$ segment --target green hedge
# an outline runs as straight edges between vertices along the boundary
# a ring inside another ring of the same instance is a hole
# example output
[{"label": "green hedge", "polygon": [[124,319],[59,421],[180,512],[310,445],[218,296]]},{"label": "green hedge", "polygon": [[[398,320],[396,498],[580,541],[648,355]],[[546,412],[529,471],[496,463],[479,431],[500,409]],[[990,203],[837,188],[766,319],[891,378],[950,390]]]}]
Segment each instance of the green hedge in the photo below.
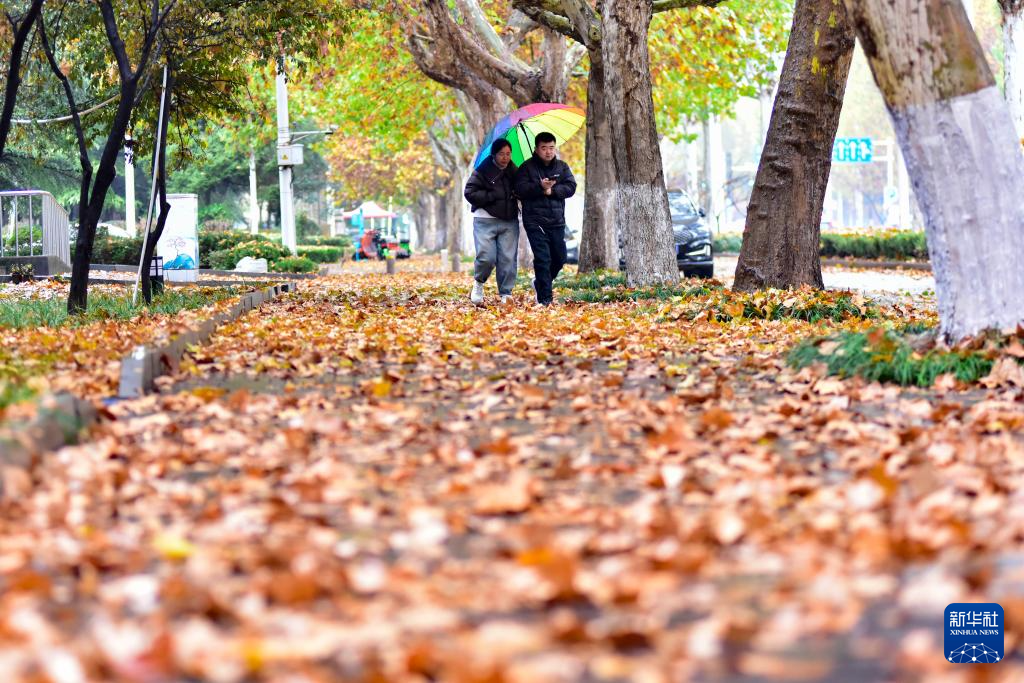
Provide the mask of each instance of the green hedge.
[{"label": "green hedge", "polygon": [[20,248],[23,254],[30,254],[33,244],[37,251],[41,251],[43,237],[41,228],[35,227],[30,230],[28,226],[18,226],[14,234],[8,235],[4,240],[4,246],[6,250]]},{"label": "green hedge", "polygon": [[[929,257],[924,232],[914,231],[891,230],[877,233],[823,233],[820,238],[821,256],[829,258],[849,258],[875,260],[904,260],[927,261]],[[742,243],[742,234],[722,234],[714,236],[714,252],[719,253],[739,253]]]},{"label": "green hedge", "polygon": [[243,257],[264,258],[271,264],[278,260],[291,256],[290,251],[281,245],[263,239],[254,239],[236,245],[232,247],[211,252],[208,257],[211,267],[215,269],[228,270],[233,270]]},{"label": "green hedge", "polygon": [[[91,262],[97,264],[131,265],[138,266],[141,257],[142,241],[141,237],[130,238],[112,237],[104,231],[98,232],[95,239]],[[70,254],[74,255],[75,245],[72,241]]]},{"label": "green hedge", "polygon": [[340,261],[344,254],[344,250],[338,247],[328,246],[298,246],[297,249],[298,256],[306,258],[317,263],[336,263]]},{"label": "green hedge", "polygon": [[334,237],[320,236],[312,236],[304,237],[299,241],[299,246],[316,246],[347,247],[351,247],[353,243],[349,236],[342,235]]},{"label": "green hedge", "polygon": [[271,264],[271,271],[276,272],[299,273],[307,273],[316,272],[320,269],[318,265],[308,258],[292,256],[288,256],[277,260]]},{"label": "green hedge", "polygon": [[725,253],[739,253],[742,243],[742,234],[720,234],[713,237],[713,251],[718,254]]},{"label": "green hedge", "polygon": [[894,230],[872,234],[844,234],[826,233],[821,236],[821,253],[822,257],[898,260],[910,260],[927,261],[929,256],[924,232]]},{"label": "green hedge", "polygon": [[256,242],[271,242],[267,238],[261,235],[254,235],[248,232],[236,230],[218,231],[209,231],[201,229],[198,234],[201,268],[209,268],[213,267],[210,260],[212,254],[219,251],[230,250],[243,243]]}]

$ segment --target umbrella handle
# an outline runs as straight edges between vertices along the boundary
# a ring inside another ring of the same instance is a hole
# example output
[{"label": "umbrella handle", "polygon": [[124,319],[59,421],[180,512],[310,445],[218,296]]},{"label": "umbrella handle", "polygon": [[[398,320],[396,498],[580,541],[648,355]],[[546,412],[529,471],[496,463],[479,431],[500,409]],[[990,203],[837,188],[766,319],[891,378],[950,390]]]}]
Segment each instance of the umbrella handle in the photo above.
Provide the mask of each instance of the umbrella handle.
[{"label": "umbrella handle", "polygon": [[531,152],[531,156],[536,153],[531,139],[527,130],[522,122],[519,122],[518,125],[523,132],[530,146]]}]

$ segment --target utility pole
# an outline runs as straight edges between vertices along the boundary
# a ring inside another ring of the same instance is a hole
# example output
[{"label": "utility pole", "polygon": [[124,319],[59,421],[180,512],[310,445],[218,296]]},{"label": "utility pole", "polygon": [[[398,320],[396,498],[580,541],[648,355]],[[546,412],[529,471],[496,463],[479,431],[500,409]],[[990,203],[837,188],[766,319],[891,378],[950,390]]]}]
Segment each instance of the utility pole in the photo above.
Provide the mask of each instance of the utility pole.
[{"label": "utility pole", "polygon": [[126,132],[125,137],[124,153],[125,161],[125,192],[126,214],[126,231],[129,237],[135,237],[137,233],[135,183],[134,154],[134,147],[135,143],[131,136],[130,132]]},{"label": "utility pole", "polygon": [[279,181],[280,191],[280,219],[282,235],[282,243],[292,254],[296,253],[295,218],[294,213],[292,179],[293,174],[292,163],[287,163],[294,161],[290,152],[291,144],[291,136],[288,105],[287,78],[283,48],[277,62],[276,93],[277,104]]},{"label": "utility pole", "polygon": [[303,165],[303,145],[293,144],[304,137],[321,134],[332,135],[337,129],[336,125],[324,130],[291,132],[289,117],[285,55],[283,44],[283,34],[278,34],[280,52],[277,63],[276,91],[278,130],[277,152],[278,156],[280,195],[280,211],[282,238],[283,245],[290,250],[292,254],[296,254],[296,237],[292,182],[293,178],[293,166]]}]

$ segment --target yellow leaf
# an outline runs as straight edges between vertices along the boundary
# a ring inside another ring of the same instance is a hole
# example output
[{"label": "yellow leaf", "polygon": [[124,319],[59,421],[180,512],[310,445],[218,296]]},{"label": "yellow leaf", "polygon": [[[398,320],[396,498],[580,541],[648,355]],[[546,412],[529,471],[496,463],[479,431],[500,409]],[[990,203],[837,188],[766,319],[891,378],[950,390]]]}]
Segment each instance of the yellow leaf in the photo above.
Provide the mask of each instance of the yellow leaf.
[{"label": "yellow leaf", "polygon": [[389,380],[383,378],[373,382],[371,389],[373,396],[377,398],[384,398],[390,395],[392,384]]},{"label": "yellow leaf", "polygon": [[165,560],[180,561],[185,560],[193,554],[195,550],[195,546],[191,544],[188,540],[178,536],[170,534],[160,534],[153,541],[153,547]]}]

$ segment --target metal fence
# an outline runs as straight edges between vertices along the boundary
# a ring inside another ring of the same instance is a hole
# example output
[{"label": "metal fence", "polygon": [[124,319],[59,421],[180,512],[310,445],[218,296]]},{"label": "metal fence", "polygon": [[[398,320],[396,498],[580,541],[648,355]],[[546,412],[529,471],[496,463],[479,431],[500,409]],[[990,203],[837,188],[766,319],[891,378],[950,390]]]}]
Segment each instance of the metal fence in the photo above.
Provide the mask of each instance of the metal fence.
[{"label": "metal fence", "polygon": [[49,192],[30,190],[20,191],[0,191],[0,257],[25,256],[54,256],[59,258],[65,266],[70,266],[69,217],[67,212]]}]

